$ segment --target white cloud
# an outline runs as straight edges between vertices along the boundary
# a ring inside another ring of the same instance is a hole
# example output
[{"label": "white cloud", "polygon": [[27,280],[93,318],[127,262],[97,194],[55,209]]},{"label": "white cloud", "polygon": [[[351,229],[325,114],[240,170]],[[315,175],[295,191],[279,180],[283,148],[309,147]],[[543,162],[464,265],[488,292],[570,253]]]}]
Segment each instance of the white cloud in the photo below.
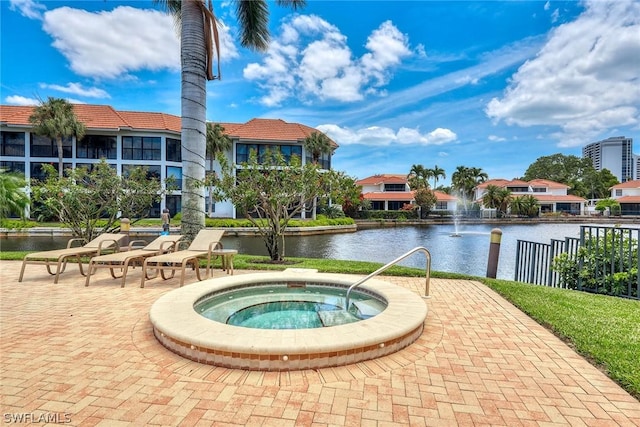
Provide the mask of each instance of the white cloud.
[{"label": "white cloud", "polygon": [[325,133],[340,145],[349,145],[356,144],[372,146],[387,146],[395,144],[406,145],[441,145],[457,141],[457,135],[452,131],[448,129],[438,128],[428,133],[421,133],[418,128],[408,128],[402,127],[396,131],[387,127],[373,126],[356,130],[342,127],[334,124],[317,125],[317,129]]},{"label": "white cloud", "polygon": [[13,95],[15,96],[8,96],[5,98],[5,102],[9,105],[26,106],[34,106],[39,104],[40,100],[32,98],[28,98],[21,96]]},{"label": "white cloud", "polygon": [[[351,102],[363,99],[365,94],[379,94],[384,92],[379,89],[389,81],[393,68],[399,65],[403,58],[412,55],[407,36],[403,34],[389,21],[384,22],[370,34],[365,45],[367,52],[359,58],[354,57],[345,37],[337,27],[314,15],[296,15],[284,22],[280,29],[280,36],[275,38],[261,63],[251,63],[244,68],[244,77],[249,80],[254,80],[266,93],[259,101],[265,105],[275,106],[280,104],[288,98],[297,97],[304,101],[313,98],[343,102]],[[422,46],[418,53],[425,53]]]},{"label": "white cloud", "polygon": [[551,34],[546,44],[534,59],[526,62],[512,77],[509,85],[502,97],[491,99],[486,108],[487,115],[495,120],[522,127],[539,125],[556,127],[555,137],[559,139],[562,147],[578,146],[591,140],[609,129],[624,126],[637,126],[640,122],[640,68],[638,64],[640,53],[640,3],[625,1],[592,1],[586,3],[586,10],[574,21],[557,27]]},{"label": "white cloud", "polygon": [[125,6],[97,13],[66,7],[59,8],[46,12],[44,16],[44,30],[54,38],[53,44],[70,62],[71,69],[79,75],[100,78],[116,78],[141,69],[155,70],[168,69],[178,70],[180,66],[179,53],[179,44],[175,31],[172,16],[157,11],[139,9]]},{"label": "white cloud", "polygon": [[105,91],[101,89],[93,87],[94,88],[85,88],[79,83],[69,83],[65,86],[63,86],[52,84],[40,84],[40,87],[43,88],[50,89],[65,93],[68,93],[81,96],[95,98],[110,98],[110,95]]},{"label": "white cloud", "polygon": [[488,138],[490,141],[497,142],[503,142],[507,140],[506,138],[497,136],[498,135],[489,135]]},{"label": "white cloud", "polygon": [[17,10],[24,16],[30,19],[42,20],[42,11],[47,10],[45,5],[33,0],[10,0],[10,10]]}]

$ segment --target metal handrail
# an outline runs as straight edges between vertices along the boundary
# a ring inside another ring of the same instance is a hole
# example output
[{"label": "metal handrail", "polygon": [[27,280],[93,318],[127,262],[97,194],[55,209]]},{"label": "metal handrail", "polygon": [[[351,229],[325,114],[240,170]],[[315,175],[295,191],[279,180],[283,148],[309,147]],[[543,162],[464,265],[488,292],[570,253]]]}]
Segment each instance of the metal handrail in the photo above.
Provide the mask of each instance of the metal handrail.
[{"label": "metal handrail", "polygon": [[431,256],[428,250],[423,247],[416,247],[392,261],[391,261],[367,276],[351,285],[348,289],[346,294],[345,311],[349,309],[350,294],[353,289],[370,279],[386,270],[392,266],[416,252],[420,251],[424,252],[427,261],[426,266],[426,270],[425,297],[429,297],[430,274],[431,262]]}]

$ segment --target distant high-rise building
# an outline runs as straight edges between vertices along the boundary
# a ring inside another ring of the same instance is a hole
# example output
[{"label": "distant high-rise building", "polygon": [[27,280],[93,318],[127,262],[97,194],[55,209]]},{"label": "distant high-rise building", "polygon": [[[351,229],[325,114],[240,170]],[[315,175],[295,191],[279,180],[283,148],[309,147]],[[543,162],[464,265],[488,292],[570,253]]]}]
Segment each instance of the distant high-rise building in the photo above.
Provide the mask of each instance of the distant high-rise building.
[{"label": "distant high-rise building", "polygon": [[586,145],[582,150],[583,157],[591,158],[594,167],[598,172],[607,169],[621,182],[625,182],[636,178],[636,164],[633,153],[633,139],[622,136],[612,137]]}]

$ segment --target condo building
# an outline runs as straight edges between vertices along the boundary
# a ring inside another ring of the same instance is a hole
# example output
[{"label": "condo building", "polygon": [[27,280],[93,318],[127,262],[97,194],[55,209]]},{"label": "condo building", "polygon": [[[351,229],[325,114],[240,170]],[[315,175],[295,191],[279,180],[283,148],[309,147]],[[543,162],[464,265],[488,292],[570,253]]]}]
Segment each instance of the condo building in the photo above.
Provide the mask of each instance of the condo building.
[{"label": "condo building", "polygon": [[[174,177],[179,189],[182,185],[181,130],[181,117],[162,113],[123,111],[104,105],[74,104],[74,111],[79,120],[86,125],[86,134],[82,139],[70,138],[63,142],[63,154],[64,168],[90,167],[104,159],[122,176],[132,167],[143,165],[151,176],[158,178],[162,182],[169,177]],[[0,105],[0,168],[23,174],[26,181],[43,178],[42,163],[58,165],[58,151],[56,142],[49,138],[35,134],[29,118],[35,107]],[[247,160],[250,152],[254,150],[259,154],[267,149],[278,149],[286,159],[296,154],[304,163],[311,162],[311,153],[306,153],[303,140],[318,130],[302,124],[289,123],[279,119],[253,119],[245,123],[221,123],[232,142],[232,147],[224,154],[230,162],[238,164]],[[171,215],[181,211],[181,191],[176,191],[165,196],[150,212],[150,217],[158,217],[164,208],[170,209]],[[230,201],[218,201],[214,207],[213,217],[236,218],[236,209]],[[318,163],[322,169],[330,169],[332,152],[321,156]],[[219,171],[219,163],[214,161],[214,170]],[[333,149],[337,148],[337,144],[330,140]],[[208,159],[205,167],[210,168]]]},{"label": "condo building", "polygon": [[598,172],[607,169],[622,182],[637,178],[636,156],[633,155],[633,139],[622,136],[612,137],[586,145],[582,150],[582,156],[591,159],[594,167]]}]

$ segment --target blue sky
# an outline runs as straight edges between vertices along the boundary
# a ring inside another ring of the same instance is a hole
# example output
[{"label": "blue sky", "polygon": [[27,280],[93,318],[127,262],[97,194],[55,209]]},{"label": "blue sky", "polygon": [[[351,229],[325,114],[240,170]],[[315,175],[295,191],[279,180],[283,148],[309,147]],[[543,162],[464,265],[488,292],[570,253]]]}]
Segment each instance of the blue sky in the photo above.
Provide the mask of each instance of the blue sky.
[{"label": "blue sky", "polygon": [[[328,133],[340,146],[334,156],[333,167],[359,179],[377,173],[407,173],[413,164],[443,168],[447,176],[441,183],[448,184],[457,166],[480,167],[492,178],[519,178],[537,158],[557,153],[581,155],[582,145],[619,134],[638,140],[640,132],[640,1],[310,1],[297,13],[270,3],[271,48],[265,53],[250,52],[239,45],[233,7],[227,2],[213,2],[221,27],[222,80],[208,83],[207,120],[239,123],[258,117],[303,123]],[[119,110],[154,111],[180,115],[179,43],[172,19],[149,1],[63,1],[1,0],[0,103],[7,105],[30,105],[50,96],[66,98],[73,102],[110,105]]]}]

